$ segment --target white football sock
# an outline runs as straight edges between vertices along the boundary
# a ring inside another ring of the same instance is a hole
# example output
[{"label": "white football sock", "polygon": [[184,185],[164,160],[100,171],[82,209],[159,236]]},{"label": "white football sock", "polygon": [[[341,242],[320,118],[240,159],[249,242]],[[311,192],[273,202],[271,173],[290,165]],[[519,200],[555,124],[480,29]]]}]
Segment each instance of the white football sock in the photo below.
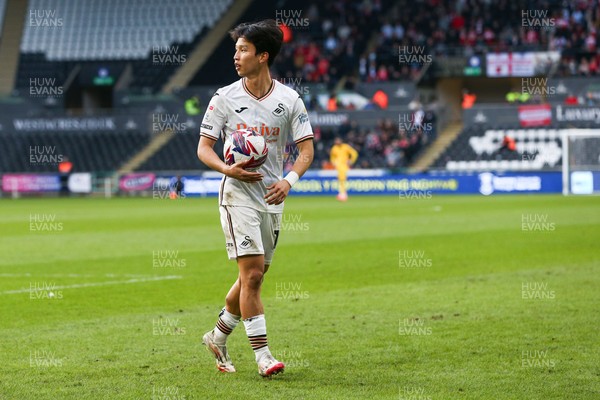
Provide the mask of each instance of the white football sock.
[{"label": "white football sock", "polygon": [[263,356],[271,354],[268,347],[267,341],[266,322],[264,314],[262,314],[243,320],[245,329],[251,345],[255,353],[255,358],[258,363]]},{"label": "white football sock", "polygon": [[214,333],[214,341],[219,345],[225,345],[228,337],[238,324],[241,317],[230,313],[224,308],[223,308],[219,314],[219,318],[213,331]]}]

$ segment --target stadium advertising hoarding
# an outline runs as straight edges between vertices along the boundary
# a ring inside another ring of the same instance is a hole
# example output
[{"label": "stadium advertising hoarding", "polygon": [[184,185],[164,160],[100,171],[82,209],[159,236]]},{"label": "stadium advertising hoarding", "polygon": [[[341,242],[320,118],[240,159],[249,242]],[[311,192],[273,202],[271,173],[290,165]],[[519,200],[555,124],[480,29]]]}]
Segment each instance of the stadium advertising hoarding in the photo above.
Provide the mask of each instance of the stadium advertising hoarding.
[{"label": "stadium advertising hoarding", "polygon": [[152,189],[156,175],[152,173],[133,173],[121,176],[119,180],[119,190],[126,192],[132,192],[150,190]]},{"label": "stadium advertising hoarding", "polygon": [[[412,175],[406,175],[394,174],[370,177],[366,176],[349,176],[347,186],[349,194],[399,195],[403,197],[423,197],[434,194],[480,194],[487,195],[503,193],[559,193],[562,189],[561,172],[543,172],[503,173],[482,172],[462,175],[453,174],[449,175],[418,174]],[[327,194],[337,194],[338,182],[334,175],[325,176],[308,174],[297,183],[291,191],[297,193],[310,195]]]},{"label": "stadium advertising hoarding", "polygon": [[91,173],[73,173],[69,175],[68,182],[68,188],[70,192],[75,193],[92,193],[92,178]]},{"label": "stadium advertising hoarding", "polygon": [[465,126],[483,124],[505,125],[514,126],[518,124],[523,127],[544,126],[551,125],[553,121],[561,126],[572,126],[578,123],[586,124],[593,123],[600,124],[600,107],[596,106],[568,106],[560,105],[552,106],[548,104],[540,104],[538,105],[523,105],[519,106],[503,105],[475,106],[470,109],[463,110],[463,119]]},{"label": "stadium advertising hoarding", "polygon": [[4,174],[2,177],[2,190],[6,192],[33,193],[54,192],[59,191],[61,186],[59,174]]},{"label": "stadium advertising hoarding", "polygon": [[[4,174],[2,177],[2,192],[32,193],[57,192],[61,189],[60,175],[56,174]],[[92,177],[91,173],[74,173],[69,175],[68,182],[69,191],[73,193],[92,193]]]},{"label": "stadium advertising hoarding", "polygon": [[[548,172],[498,173],[486,172],[458,175],[460,174],[389,174],[382,170],[355,170],[350,172],[347,185],[349,194],[381,195],[398,195],[406,197],[422,197],[434,194],[480,194],[487,195],[503,193],[560,193],[562,189],[561,172]],[[60,190],[60,180],[58,174],[5,174],[2,178],[2,190],[6,192],[38,193],[49,192],[56,192]],[[157,193],[170,191],[176,176],[172,174],[136,173],[121,176],[119,180],[119,190],[124,193]],[[338,190],[338,182],[334,171],[309,171],[292,189],[293,193],[305,195],[336,195]],[[218,173],[209,172],[199,175],[190,174],[181,176],[184,186],[183,194],[190,197],[218,195],[221,179]],[[79,174],[87,176],[78,176],[69,181],[71,192],[88,193],[91,189],[91,174]]]},{"label": "stadium advertising hoarding", "polygon": [[576,122],[589,122],[600,123],[600,107],[570,106],[563,106],[560,105],[556,106],[555,115],[556,121],[561,122],[567,122],[571,123]]},{"label": "stadium advertising hoarding", "polygon": [[[134,173],[124,175],[119,178],[119,189],[123,192],[133,193],[136,192],[152,192],[153,196],[162,198],[167,196],[160,195],[160,193],[171,191],[176,180],[177,176],[173,174]],[[221,179],[220,174],[211,172],[208,172],[201,175],[190,175],[192,174],[181,175],[181,179],[184,185],[183,194],[193,196],[205,196],[218,195]]]},{"label": "stadium advertising hoarding", "polygon": [[[415,197],[434,194],[480,194],[487,195],[501,193],[560,193],[562,189],[561,173],[557,172],[494,173],[488,172],[461,175],[455,174],[444,175],[422,174],[409,175],[403,174],[389,174],[382,170],[355,170],[350,172],[347,185],[349,194],[384,195],[397,195],[409,197]],[[334,171],[309,171],[292,189],[293,193],[305,195],[336,195],[338,190],[338,182]],[[189,196],[218,196],[221,179],[218,174],[210,172],[203,175],[186,175],[181,177],[184,184],[184,195]],[[163,190],[169,190],[174,179],[175,175],[159,175],[152,182],[145,185],[147,189],[136,189],[136,191]]]},{"label": "stadium advertising hoarding", "polygon": [[519,122],[522,127],[543,126],[547,126],[551,125],[552,119],[552,110],[550,104],[541,104],[537,105],[524,105],[518,107],[518,112]]},{"label": "stadium advertising hoarding", "polygon": [[135,130],[147,126],[148,122],[148,114],[141,114],[133,112],[126,116],[114,116],[80,117],[61,116],[47,117],[30,117],[22,115],[18,112],[7,114],[0,110],[0,131],[29,133],[42,132],[67,132],[76,134],[81,132],[85,132]]},{"label": "stadium advertising hoarding", "polygon": [[600,172],[596,171],[575,171],[570,173],[570,190],[572,194],[588,195],[600,192]]}]

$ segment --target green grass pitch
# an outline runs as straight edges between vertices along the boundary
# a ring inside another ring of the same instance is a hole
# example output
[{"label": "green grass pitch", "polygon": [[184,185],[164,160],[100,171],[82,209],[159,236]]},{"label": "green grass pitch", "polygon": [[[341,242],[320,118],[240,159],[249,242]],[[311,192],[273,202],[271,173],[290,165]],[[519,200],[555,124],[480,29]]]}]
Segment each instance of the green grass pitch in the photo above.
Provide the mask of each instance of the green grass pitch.
[{"label": "green grass pitch", "polygon": [[344,205],[326,197],[292,197],[287,201],[284,225],[275,259],[262,287],[271,349],[276,357],[287,363],[286,372],[271,379],[260,378],[242,325],[230,337],[229,348],[238,373],[219,374],[210,355],[200,344],[202,334],[213,327],[226,292],[238,273],[235,263],[227,260],[215,199],[5,199],[0,201],[0,399],[487,399],[600,399],[600,277],[600,197],[524,196],[435,196],[431,198],[353,197]]}]

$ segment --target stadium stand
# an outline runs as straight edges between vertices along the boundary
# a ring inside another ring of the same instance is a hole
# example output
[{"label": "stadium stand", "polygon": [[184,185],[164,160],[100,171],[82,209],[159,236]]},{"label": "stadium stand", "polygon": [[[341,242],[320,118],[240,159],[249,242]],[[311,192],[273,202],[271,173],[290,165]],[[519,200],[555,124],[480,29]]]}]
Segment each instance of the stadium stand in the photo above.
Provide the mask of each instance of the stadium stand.
[{"label": "stadium stand", "polygon": [[[67,157],[73,164],[73,172],[82,172],[114,171],[127,159],[140,150],[148,140],[149,134],[138,131],[123,132],[107,131],[93,131],[89,132],[27,132],[7,133],[0,135],[0,148],[12,150],[0,156],[0,172],[57,172],[57,161]],[[37,149],[42,149],[45,157],[36,158]]]},{"label": "stadium stand", "polygon": [[[129,1],[109,0],[95,2],[85,1],[71,2],[67,0],[30,0],[29,7],[34,18],[50,18],[63,19],[59,30],[52,27],[27,25],[21,47],[23,53],[45,52],[48,61],[81,60],[117,60],[144,59],[154,47],[167,47],[175,43],[190,43],[203,28],[210,28],[231,3],[231,0],[225,0],[217,2],[206,0],[171,0],[166,8],[163,1],[151,0],[133,0]],[[43,12],[50,12],[52,16],[45,16]]]},{"label": "stadium stand", "polygon": [[[378,0],[358,2],[346,0],[328,2],[291,0],[282,0],[269,9],[288,10],[287,18],[293,41],[284,47],[274,66],[275,76],[280,79],[299,79],[311,88],[305,102],[313,110],[313,97],[337,89],[360,92],[365,85],[383,84],[390,95],[390,108],[394,110],[419,96],[416,81],[425,66],[421,63],[405,64],[397,62],[400,47],[423,48],[424,52],[435,56],[481,54],[494,51],[535,50],[560,50],[562,59],[556,75],[593,75],[598,73],[597,39],[600,14],[598,5],[588,1],[551,2],[546,9],[556,28],[543,30],[526,27],[516,15],[533,5],[526,0],[474,1],[430,0],[414,3],[407,0]],[[16,86],[21,97],[31,85],[31,79],[51,79],[63,84],[76,67],[97,67],[98,63],[119,72],[131,65],[133,79],[126,89],[132,94],[152,94],[158,92],[180,64],[153,62],[156,49],[188,54],[235,1],[231,0],[216,2],[209,0],[174,0],[167,5],[159,0],[105,1],[81,1],[74,5],[66,0],[29,0]],[[498,125],[485,127],[467,127],[458,138],[435,162],[434,168],[451,170],[556,168],[561,159],[556,159],[556,149],[560,149],[560,139],[552,139],[552,133]],[[353,125],[351,121],[338,127],[314,126],[318,137],[314,167],[327,167],[329,149],[335,136],[339,135],[360,152],[357,168],[406,168],[437,136],[438,124],[422,131],[399,128],[396,122],[382,121],[374,127]],[[190,132],[178,133],[160,150],[139,166],[135,170],[193,170],[206,168],[194,156],[198,137]],[[85,146],[97,146],[88,133],[80,134],[86,140],[79,140],[74,133],[62,135],[50,131],[45,138],[84,153],[92,153]],[[126,155],[134,152],[151,139],[151,133],[141,130],[137,132],[122,132]],[[517,153],[499,155],[490,147],[499,146],[498,135],[507,130],[516,132]],[[102,164],[91,156],[76,160],[76,166],[88,170],[118,168],[114,161],[125,158],[108,156]],[[210,58],[207,69],[199,69],[191,85],[214,76],[220,76],[217,70],[225,70],[216,58]],[[43,166],[34,166],[7,158],[3,159],[1,168],[5,171],[43,170]],[[392,84],[410,81],[412,87],[402,100],[394,100]],[[30,18],[62,20],[60,27],[36,26]],[[4,142],[27,144],[26,134],[21,140],[10,135],[1,137]],[[223,40],[227,59],[231,61],[231,43],[228,37]],[[115,144],[113,133],[99,131],[98,135]],[[426,122],[435,122],[439,119],[434,112],[426,113]],[[534,147],[537,155],[527,160],[522,159]],[[110,110],[112,114],[128,113],[128,108]],[[294,20],[293,10],[301,10],[300,20]],[[371,99],[374,86],[365,91]],[[245,13],[243,20],[255,20]],[[277,18],[277,14],[260,16]],[[0,10],[6,1],[0,0]]]},{"label": "stadium stand", "polygon": [[[558,128],[526,129],[504,126],[500,128],[469,126],[461,134],[434,163],[433,169],[446,169],[450,171],[505,170],[555,170],[561,167],[562,155],[561,151],[562,143]],[[515,140],[516,151],[501,151],[502,142],[505,135]]]},{"label": "stadium stand", "polygon": [[[76,65],[94,61],[102,61],[121,69],[130,62],[133,69],[131,88],[146,89],[156,93],[177,67],[183,63],[190,50],[216,22],[227,8],[232,4],[232,0],[216,2],[208,1],[177,0],[169,3],[169,7],[158,1],[145,1],[137,0],[125,2],[114,0],[99,2],[79,1],[76,7],[66,5],[66,0],[30,0],[29,7],[31,18],[37,18],[41,21],[55,20],[61,27],[49,27],[26,23],[21,49],[21,55],[17,88],[28,88],[30,77],[42,75],[63,82]],[[44,16],[44,12],[51,13],[50,17]]]},{"label": "stadium stand", "polygon": [[[194,132],[183,132],[177,134],[162,148],[139,167],[138,170],[143,171],[180,171],[204,169],[209,169],[197,160],[196,149],[198,145],[198,135]],[[214,147],[217,154],[222,154],[223,143],[219,140]]]}]

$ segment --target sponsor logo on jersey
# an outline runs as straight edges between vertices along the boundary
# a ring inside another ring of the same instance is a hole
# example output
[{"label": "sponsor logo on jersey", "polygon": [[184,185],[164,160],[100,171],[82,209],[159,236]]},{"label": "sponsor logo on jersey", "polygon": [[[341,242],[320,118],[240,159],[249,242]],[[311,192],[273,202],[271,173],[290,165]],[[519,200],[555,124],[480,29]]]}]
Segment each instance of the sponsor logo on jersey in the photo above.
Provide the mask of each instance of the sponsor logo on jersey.
[{"label": "sponsor logo on jersey", "polygon": [[201,129],[202,128],[209,130],[212,130],[213,128],[213,126],[208,124],[202,123],[201,125]]},{"label": "sponsor logo on jersey", "polygon": [[308,121],[308,115],[305,113],[303,113],[298,116],[298,118],[300,123],[303,124]]},{"label": "sponsor logo on jersey", "polygon": [[239,246],[241,249],[245,249],[249,248],[252,244],[253,243],[252,239],[248,236],[245,236],[243,241],[239,244]]},{"label": "sponsor logo on jersey", "polygon": [[247,107],[240,107],[239,109],[233,110],[237,113],[240,113],[249,108]]},{"label": "sponsor logo on jersey", "polygon": [[214,109],[214,106],[210,105],[207,112],[206,112],[204,117],[204,121],[208,121],[207,122],[211,120],[212,113]]},{"label": "sponsor logo on jersey", "polygon": [[277,116],[283,116],[285,111],[284,105],[281,103],[279,103],[278,106],[272,113]]},{"label": "sponsor logo on jersey", "polygon": [[259,126],[248,126],[244,123],[238,123],[235,130],[249,129],[266,138],[266,142],[272,141],[276,141],[280,134],[280,127],[270,127],[265,125],[264,123]]}]

